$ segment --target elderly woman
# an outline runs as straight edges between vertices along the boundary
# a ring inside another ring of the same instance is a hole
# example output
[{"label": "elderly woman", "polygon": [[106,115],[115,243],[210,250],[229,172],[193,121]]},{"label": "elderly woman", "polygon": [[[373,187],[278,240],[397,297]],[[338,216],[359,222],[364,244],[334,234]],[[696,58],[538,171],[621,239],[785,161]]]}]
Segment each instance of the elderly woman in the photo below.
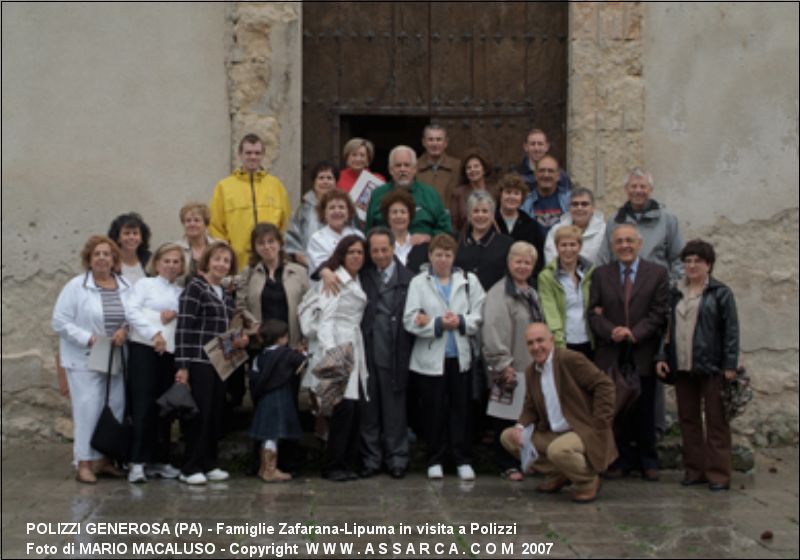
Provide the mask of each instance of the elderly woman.
[{"label": "elderly woman", "polygon": [[121,275],[132,285],[147,275],[145,269],[150,258],[149,244],[151,233],[150,229],[138,213],[130,212],[116,217],[112,222],[108,231],[108,236],[119,246],[121,253]]},{"label": "elderly woman", "polygon": [[[66,370],[74,424],[73,462],[77,465],[77,480],[86,483],[96,483],[95,472],[119,476],[123,474],[89,444],[104,405],[107,383],[106,371],[89,370],[89,351],[100,337],[109,337],[114,347],[122,346],[126,339],[125,307],[131,288],[130,283],[119,275],[120,250],[110,238],[96,234],[88,239],[81,253],[81,259],[85,272],[71,279],[61,291],[53,311],[52,328],[60,337],[60,363]],[[109,394],[109,407],[120,422],[124,411],[125,399],[122,375],[111,375]]]},{"label": "elderly woman", "polygon": [[317,217],[324,226],[310,237],[307,249],[307,253],[309,264],[309,275],[317,272],[321,265],[329,258],[340,241],[346,236],[353,235],[364,236],[360,231],[349,225],[355,216],[355,207],[347,194],[337,190],[331,190],[323,195],[317,206]]},{"label": "elderly woman", "polygon": [[308,267],[308,258],[306,254],[306,250],[312,235],[323,227],[317,215],[316,206],[324,194],[336,188],[336,183],[339,175],[333,163],[322,161],[314,166],[311,176],[312,180],[312,189],[304,194],[300,208],[296,209],[288,228],[286,235],[285,251],[292,258],[301,265]]},{"label": "elderly woman", "polygon": [[495,211],[495,202],[491,195],[484,191],[476,191],[471,194],[467,200],[468,225],[461,237],[456,258],[455,264],[461,268],[476,275],[485,291],[491,288],[504,275],[508,251],[513,242],[511,238],[498,232],[494,221]]},{"label": "elderly woman", "polygon": [[456,241],[447,234],[439,234],[432,239],[428,247],[430,267],[413,278],[409,287],[403,319],[406,330],[416,336],[409,368],[415,375],[425,421],[428,469],[427,474],[430,479],[442,479],[443,473],[442,464],[448,451],[452,453],[461,480],[474,480],[475,474],[471,466],[471,441],[469,413],[472,381],[470,371],[472,358],[469,337],[477,335],[481,322],[481,311],[486,294],[474,274],[454,268]]},{"label": "elderly woman", "polygon": [[[343,192],[349,193],[361,174],[363,170],[369,171],[369,166],[375,155],[373,143],[368,140],[356,137],[349,140],[345,145],[343,151],[343,159],[345,163],[345,168],[341,170],[336,187]],[[385,179],[381,174],[373,173],[384,183]]]},{"label": "elderly woman", "polygon": [[589,359],[593,359],[593,343],[592,332],[588,323],[588,310],[591,281],[594,268],[590,262],[581,255],[583,239],[582,232],[578,226],[567,225],[558,229],[554,236],[558,256],[548,264],[539,276],[538,284],[545,320],[554,336],[556,345],[581,352]]},{"label": "elderly woman", "polygon": [[498,435],[494,440],[495,461],[503,477],[513,481],[522,481],[523,475],[518,468],[519,463],[500,443],[499,436],[503,430],[515,424],[520,415],[525,391],[525,371],[532,361],[526,345],[525,332],[530,323],[544,321],[538,295],[532,285],[532,276],[537,258],[537,252],[534,246],[524,241],[516,241],[508,252],[506,275],[488,291],[484,308],[484,319],[482,329],[482,349],[492,383],[492,387],[487,415],[492,418],[491,428]]},{"label": "elderly woman", "polygon": [[394,247],[394,253],[402,264],[406,265],[409,254],[413,248],[409,226],[414,217],[416,209],[416,204],[411,194],[404,190],[397,189],[389,193],[381,200],[380,209],[385,222],[391,230],[395,240]]},{"label": "elderly woman", "polygon": [[453,231],[456,235],[465,228],[468,222],[467,200],[474,191],[488,191],[486,179],[491,174],[491,166],[481,153],[473,152],[468,154],[463,160],[461,174],[468,182],[455,188],[451,194],[448,206],[453,226]]},{"label": "elderly woman", "polygon": [[176,370],[174,360],[174,329],[168,329],[169,324],[174,327],[177,319],[181,289],[176,280],[185,273],[185,261],[183,247],[174,243],[167,243],[157,248],[148,270],[150,276],[137,282],[130,297],[126,315],[132,328],[131,339],[129,346],[129,373],[127,387],[133,427],[133,437],[128,477],[130,483],[146,482],[148,477],[176,478],[181,472],[169,464],[170,424],[160,419],[156,399],[172,385]]},{"label": "elderly woman", "polygon": [[721,397],[721,388],[725,382],[735,379],[739,355],[739,326],[734,296],[729,287],[711,276],[715,260],[715,252],[712,245],[702,240],[692,240],[686,244],[680,255],[686,275],[671,291],[671,319],[666,350],[657,363],[656,372],[663,379],[672,371],[675,375],[675,386],[682,439],[684,474],[681,484],[685,486],[707,483],[711,491],[728,490],[730,483],[732,466],[730,426],[724,415]]},{"label": "elderly woman", "polygon": [[[522,176],[516,173],[508,173],[502,177],[496,186],[497,198],[497,209],[495,215],[495,222],[500,233],[507,235],[515,241],[526,241],[535,247],[539,256],[543,254],[544,239],[536,222],[526,213],[520,211],[520,207],[529,190],[528,186]],[[543,267],[543,259],[539,258],[535,260],[534,278],[538,276]]]},{"label": "elderly woman", "polygon": [[358,458],[359,424],[357,420],[357,409],[360,391],[367,393],[367,372],[362,333],[360,328],[363,312],[367,304],[367,298],[361,287],[358,275],[364,263],[366,247],[363,238],[357,235],[348,235],[339,242],[330,258],[325,263],[325,267],[334,272],[339,280],[339,292],[323,291],[321,283],[316,286],[314,296],[318,298],[318,310],[313,321],[303,324],[303,329],[312,339],[312,359],[309,367],[312,372],[328,354],[348,344],[352,344],[353,356],[353,365],[348,375],[343,397],[334,407],[330,420],[323,477],[340,482],[358,478],[353,462]]},{"label": "elderly woman", "polygon": [[548,233],[545,243],[545,260],[548,264],[554,259],[557,253],[555,239],[555,233],[562,227],[573,225],[581,229],[582,241],[581,256],[591,264],[596,264],[601,247],[605,239],[606,224],[601,211],[595,209],[594,195],[590,189],[583,187],[574,187],[571,193],[569,213],[563,215],[560,221]]},{"label": "elderly woman", "polygon": [[[226,480],[229,476],[227,472],[219,468],[217,462],[217,444],[220,434],[225,397],[224,385],[203,347],[216,337],[227,332],[234,310],[233,298],[222,286],[223,279],[237,272],[235,252],[226,242],[216,241],[209,245],[198,263],[199,274],[192,279],[180,296],[178,321],[176,331],[176,344],[175,361],[178,368],[175,378],[177,382],[190,384],[192,395],[198,407],[198,414],[187,422],[185,455],[180,481],[190,484],[204,484],[208,481]],[[232,338],[232,345],[236,348],[246,348],[248,341],[247,335]]]},{"label": "elderly woman", "polygon": [[179,285],[184,286],[197,274],[197,265],[204,251],[215,239],[208,235],[207,231],[210,220],[210,210],[206,204],[199,202],[189,202],[182,207],[179,212],[179,217],[184,230],[184,237],[176,243],[183,249],[184,261],[184,272],[178,279]]}]

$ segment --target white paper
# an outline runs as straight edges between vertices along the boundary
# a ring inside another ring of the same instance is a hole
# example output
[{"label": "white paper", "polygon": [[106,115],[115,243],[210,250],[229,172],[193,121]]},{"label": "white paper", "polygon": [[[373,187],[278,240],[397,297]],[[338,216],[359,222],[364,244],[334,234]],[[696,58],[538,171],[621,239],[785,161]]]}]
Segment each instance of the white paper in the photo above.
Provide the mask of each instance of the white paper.
[{"label": "white paper", "polygon": [[[161,312],[144,308],[142,314],[148,324],[160,332],[166,343],[166,352],[174,354],[175,350],[175,335],[177,323],[177,319],[174,319],[166,325],[162,324],[161,319]],[[154,347],[154,341],[151,339],[146,339],[139,333],[137,329],[133,329],[131,333],[131,341]]]},{"label": "white paper", "polygon": [[[88,366],[90,370],[107,373],[108,369],[109,354],[113,346],[110,337],[96,335],[95,341],[90,350]],[[122,370],[122,350],[119,348],[114,348],[114,354],[111,372],[113,374],[119,374]]]},{"label": "white paper", "polygon": [[523,473],[527,473],[531,465],[535,462],[538,457],[538,452],[533,444],[534,424],[531,423],[523,429],[522,435],[523,445],[520,451],[521,469]]},{"label": "white paper", "polygon": [[368,207],[372,192],[378,187],[385,183],[385,181],[365,170],[361,173],[352,188],[349,194],[356,208],[358,218],[364,223],[366,220]]},{"label": "white paper", "polygon": [[513,393],[513,398],[511,404],[505,404],[489,399],[487,406],[486,414],[492,417],[510,420],[515,420],[519,418],[522,410],[526,389],[524,372],[515,371],[517,385]]}]

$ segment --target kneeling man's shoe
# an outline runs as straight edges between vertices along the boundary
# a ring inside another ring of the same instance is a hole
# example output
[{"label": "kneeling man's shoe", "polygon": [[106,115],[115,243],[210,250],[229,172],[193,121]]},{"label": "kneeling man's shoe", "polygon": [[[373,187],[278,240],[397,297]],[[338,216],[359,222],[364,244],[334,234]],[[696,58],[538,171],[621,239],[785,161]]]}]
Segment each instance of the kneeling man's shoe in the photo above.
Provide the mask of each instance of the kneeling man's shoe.
[{"label": "kneeling man's shoe", "polygon": [[600,479],[598,475],[590,486],[585,490],[576,492],[573,496],[572,501],[578,503],[588,503],[592,502],[596,499],[600,486]]},{"label": "kneeling man's shoe", "polygon": [[560,475],[559,476],[543,483],[539,484],[536,488],[537,491],[543,493],[557,493],[565,486],[570,482],[566,476]]}]

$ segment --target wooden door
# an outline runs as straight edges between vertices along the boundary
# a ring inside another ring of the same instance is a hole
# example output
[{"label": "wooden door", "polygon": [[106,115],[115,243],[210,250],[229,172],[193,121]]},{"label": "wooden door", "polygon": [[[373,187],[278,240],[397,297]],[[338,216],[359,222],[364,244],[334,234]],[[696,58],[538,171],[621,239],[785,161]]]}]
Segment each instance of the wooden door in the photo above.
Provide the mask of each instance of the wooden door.
[{"label": "wooden door", "polygon": [[[450,136],[449,154],[459,157],[475,147],[487,156],[498,172],[521,162],[526,131],[534,127],[547,131],[553,153],[565,163],[567,68],[567,2],[303,2],[303,168],[308,171],[320,158],[340,162],[340,148],[354,133],[376,141],[379,157],[397,144],[404,143],[419,149],[422,128],[426,122],[442,124]],[[375,161],[372,167],[379,172],[385,170],[385,161]]]}]

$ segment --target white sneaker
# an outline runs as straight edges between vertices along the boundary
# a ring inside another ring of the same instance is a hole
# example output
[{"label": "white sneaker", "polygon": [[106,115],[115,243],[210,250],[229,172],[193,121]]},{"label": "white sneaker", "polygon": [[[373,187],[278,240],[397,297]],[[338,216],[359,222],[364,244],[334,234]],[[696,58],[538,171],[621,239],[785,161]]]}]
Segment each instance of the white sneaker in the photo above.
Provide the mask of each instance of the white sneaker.
[{"label": "white sneaker", "polygon": [[438,480],[443,478],[443,470],[441,465],[437,464],[429,467],[427,473],[428,479],[434,479]]},{"label": "white sneaker", "polygon": [[216,468],[204,474],[207,480],[212,482],[219,481],[223,481],[229,479],[229,474],[228,472],[218,468]]},{"label": "white sneaker", "polygon": [[129,466],[128,476],[127,474],[128,482],[133,483],[146,482],[147,480],[144,470],[144,464],[140,463],[136,464],[132,463]]},{"label": "white sneaker", "polygon": [[472,467],[468,464],[464,464],[457,467],[458,476],[459,476],[461,480],[467,481],[471,481],[475,480],[476,476],[474,471]]},{"label": "white sneaker", "polygon": [[197,472],[191,475],[180,474],[179,479],[180,481],[190,485],[195,485],[206,484],[207,480],[206,476],[202,473]]},{"label": "white sneaker", "polygon": [[176,479],[180,474],[180,470],[167,463],[156,463],[145,466],[145,474],[149,477],[155,477],[157,476],[166,479]]}]

